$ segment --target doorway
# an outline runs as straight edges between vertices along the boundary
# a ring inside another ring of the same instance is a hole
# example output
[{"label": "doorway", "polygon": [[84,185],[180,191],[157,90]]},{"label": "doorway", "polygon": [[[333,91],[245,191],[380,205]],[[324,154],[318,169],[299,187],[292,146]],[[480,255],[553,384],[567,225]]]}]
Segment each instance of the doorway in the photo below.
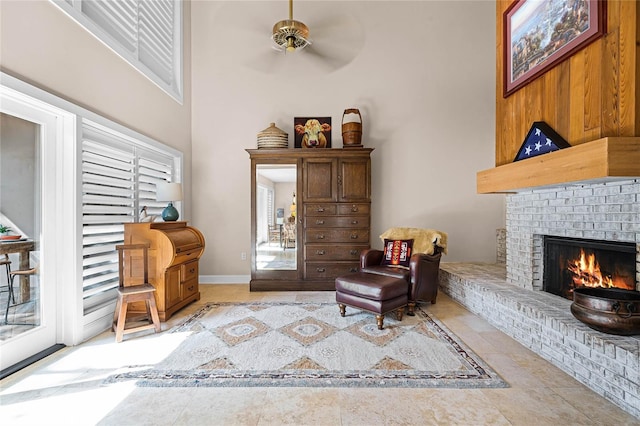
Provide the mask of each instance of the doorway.
[{"label": "doorway", "polygon": [[0,239],[1,258],[6,253],[10,262],[9,266],[12,272],[21,271],[14,279],[8,278],[4,266],[0,272],[0,352],[0,369],[5,370],[57,344],[59,327],[56,311],[57,306],[56,247],[55,237],[56,229],[62,226],[56,213],[57,165],[57,150],[64,134],[59,131],[63,117],[35,102],[26,102],[5,92],[0,107],[0,223],[10,228],[13,240]]}]

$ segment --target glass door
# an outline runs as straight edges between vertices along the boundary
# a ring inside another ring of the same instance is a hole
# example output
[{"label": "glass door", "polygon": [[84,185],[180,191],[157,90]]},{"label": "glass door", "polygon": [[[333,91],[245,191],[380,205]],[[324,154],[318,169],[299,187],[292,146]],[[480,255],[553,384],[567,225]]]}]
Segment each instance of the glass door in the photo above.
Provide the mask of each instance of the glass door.
[{"label": "glass door", "polygon": [[5,369],[55,344],[56,336],[55,297],[55,280],[47,280],[42,268],[44,258],[42,233],[43,201],[43,186],[56,184],[43,179],[44,156],[52,153],[44,147],[46,143],[52,143],[56,137],[50,116],[25,105],[16,105],[16,113],[5,112],[13,105],[8,101],[3,103],[0,113],[0,223],[4,232],[0,237],[0,329],[1,369]]}]

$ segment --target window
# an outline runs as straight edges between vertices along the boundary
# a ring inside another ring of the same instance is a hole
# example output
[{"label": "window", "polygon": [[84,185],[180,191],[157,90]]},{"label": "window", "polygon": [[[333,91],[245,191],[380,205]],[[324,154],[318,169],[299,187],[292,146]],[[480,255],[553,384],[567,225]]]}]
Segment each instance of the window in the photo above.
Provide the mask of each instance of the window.
[{"label": "window", "polygon": [[157,148],[152,150],[143,146],[133,138],[87,120],[83,120],[82,131],[82,240],[83,307],[86,314],[108,303],[112,303],[115,297],[115,290],[118,285],[118,266],[115,245],[124,243],[124,223],[138,222],[142,206],[146,207],[147,214],[159,216],[166,203],[155,201],[156,183],[169,181],[176,182],[178,164],[176,157]]},{"label": "window", "polygon": [[183,102],[182,73],[182,0],[50,0],[82,26],[179,102]]},{"label": "window", "polygon": [[[41,243],[41,274],[43,298],[43,330],[52,330],[51,344],[58,342],[73,346],[111,327],[115,305],[118,267],[114,245],[123,242],[124,223],[138,221],[141,206],[147,206],[149,214],[160,215],[165,203],[155,202],[155,184],[162,181],[183,182],[183,154],[177,150],[83,108],[0,72],[0,112],[39,124],[41,131],[42,143],[41,168],[42,172],[41,205],[42,229],[36,237]],[[50,337],[28,332],[29,340],[21,337],[16,347],[32,349]],[[175,206],[180,210],[181,202]]]}]

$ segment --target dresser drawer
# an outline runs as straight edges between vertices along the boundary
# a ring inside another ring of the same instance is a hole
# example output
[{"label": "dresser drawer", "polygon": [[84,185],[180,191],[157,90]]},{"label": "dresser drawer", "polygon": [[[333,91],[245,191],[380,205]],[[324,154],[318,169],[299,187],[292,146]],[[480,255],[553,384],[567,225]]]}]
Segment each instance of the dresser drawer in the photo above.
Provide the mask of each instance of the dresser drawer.
[{"label": "dresser drawer", "polygon": [[336,215],[337,211],[337,204],[321,203],[304,203],[304,213],[305,217],[308,216],[331,216]]},{"label": "dresser drawer", "polygon": [[305,244],[316,243],[369,243],[369,229],[365,228],[359,229],[351,229],[329,228],[325,229],[317,228],[310,228],[304,230],[304,238]]},{"label": "dresser drawer", "polygon": [[307,216],[305,219],[305,227],[310,228],[329,228],[333,227],[348,228],[356,228],[369,227],[369,216],[341,216],[319,217],[311,217]]},{"label": "dresser drawer", "polygon": [[198,261],[196,260],[181,265],[181,282],[185,282],[193,279],[197,280],[198,276]]},{"label": "dresser drawer", "polygon": [[311,261],[342,260],[359,261],[361,251],[369,248],[369,245],[361,244],[363,245],[346,245],[342,246],[338,245],[316,244],[309,244],[305,246],[305,259]]},{"label": "dresser drawer", "polygon": [[358,271],[359,262],[305,262],[305,269],[304,273],[305,279],[315,280],[328,279],[334,279],[339,276]]},{"label": "dresser drawer", "polygon": [[369,215],[370,211],[370,204],[366,203],[352,203],[346,204],[337,204],[337,215]]},{"label": "dresser drawer", "polygon": [[182,290],[181,299],[185,299],[195,294],[199,291],[199,288],[198,279],[194,279],[181,283],[181,292]]}]

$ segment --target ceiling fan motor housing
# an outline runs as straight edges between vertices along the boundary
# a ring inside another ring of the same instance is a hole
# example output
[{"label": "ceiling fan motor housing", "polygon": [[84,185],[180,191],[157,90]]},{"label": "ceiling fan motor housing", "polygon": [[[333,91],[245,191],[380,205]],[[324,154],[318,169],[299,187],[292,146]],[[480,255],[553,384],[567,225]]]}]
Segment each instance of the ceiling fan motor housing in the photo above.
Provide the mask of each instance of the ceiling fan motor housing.
[{"label": "ceiling fan motor housing", "polygon": [[308,41],[309,35],[309,28],[302,22],[290,19],[277,22],[274,26],[272,39],[279,47],[284,48],[290,51],[299,48],[303,48],[311,43]]}]

